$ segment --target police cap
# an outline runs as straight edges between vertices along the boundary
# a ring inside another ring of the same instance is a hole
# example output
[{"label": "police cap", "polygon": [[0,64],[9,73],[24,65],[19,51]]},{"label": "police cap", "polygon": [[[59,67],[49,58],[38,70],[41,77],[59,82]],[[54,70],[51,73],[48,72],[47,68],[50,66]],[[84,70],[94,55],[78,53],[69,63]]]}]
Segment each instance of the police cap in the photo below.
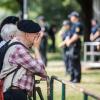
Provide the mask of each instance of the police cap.
[{"label": "police cap", "polygon": [[79,13],[75,11],[71,12],[68,16],[68,18],[71,18],[72,16],[79,17]]},{"label": "police cap", "polygon": [[70,21],[66,20],[64,20],[62,24],[63,24],[63,26],[67,25],[71,25]]}]

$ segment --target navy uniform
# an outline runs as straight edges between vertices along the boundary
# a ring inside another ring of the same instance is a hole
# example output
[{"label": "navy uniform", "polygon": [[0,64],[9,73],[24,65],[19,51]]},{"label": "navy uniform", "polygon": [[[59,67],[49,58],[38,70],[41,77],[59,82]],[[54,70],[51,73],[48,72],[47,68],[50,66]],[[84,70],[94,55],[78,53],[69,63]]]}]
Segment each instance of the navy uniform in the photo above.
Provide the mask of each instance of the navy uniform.
[{"label": "navy uniform", "polygon": [[[97,31],[98,32],[99,32],[100,26],[97,22],[96,23],[96,25],[93,25],[91,28],[91,35],[95,35]],[[100,36],[99,36],[93,40],[90,40],[96,42],[100,42]],[[97,56],[95,56],[95,61],[98,61],[100,58]],[[94,45],[94,50],[97,51],[98,50],[96,45],[95,47]],[[94,18],[94,21],[96,21],[96,20]]]},{"label": "navy uniform", "polygon": [[[69,66],[70,68],[69,63],[69,58],[68,51],[69,53],[69,48],[65,45],[63,49],[63,58],[65,65],[66,70],[66,74],[69,73]],[[64,27],[69,26],[69,29],[66,29],[62,35],[62,41],[63,41],[67,38],[69,38],[70,31],[71,23],[69,21],[65,20],[63,23],[63,26],[66,26]]]},{"label": "navy uniform", "polygon": [[44,36],[42,38],[40,45],[40,51],[42,59],[43,60],[45,65],[47,65],[47,35],[46,26],[42,26],[41,29],[44,29],[42,31],[44,32]]},{"label": "navy uniform", "polygon": [[92,34],[95,34],[98,30],[100,26],[97,24],[96,26],[92,26],[91,31]]},{"label": "navy uniform", "polygon": [[0,42],[4,40],[2,39],[0,35]]},{"label": "navy uniform", "polygon": [[[81,40],[79,39],[73,43],[69,46],[69,60],[70,70],[71,80],[70,81],[75,83],[80,82],[81,78],[81,65],[80,61],[81,57],[80,59],[81,44]],[[77,35],[81,36],[83,32],[82,33],[83,27],[82,29],[82,24],[78,21],[79,22],[72,23],[71,32],[70,34],[70,38],[74,36],[73,35],[77,34]],[[79,17],[79,15],[75,12],[74,14],[73,12],[71,16],[75,16]]]},{"label": "navy uniform", "polygon": [[[91,30],[91,34],[94,34],[92,35],[96,34],[97,31],[99,31],[100,25],[98,24],[94,25],[96,26],[92,26]],[[93,41],[96,41],[96,39],[100,38],[100,37],[98,37]]]},{"label": "navy uniform", "polygon": [[48,26],[46,22],[45,23],[45,19],[44,16],[40,16],[39,19],[40,23],[39,23],[41,27],[41,30],[44,34],[41,40],[40,47],[40,51],[42,59],[45,65],[47,66],[47,45],[48,31]]}]

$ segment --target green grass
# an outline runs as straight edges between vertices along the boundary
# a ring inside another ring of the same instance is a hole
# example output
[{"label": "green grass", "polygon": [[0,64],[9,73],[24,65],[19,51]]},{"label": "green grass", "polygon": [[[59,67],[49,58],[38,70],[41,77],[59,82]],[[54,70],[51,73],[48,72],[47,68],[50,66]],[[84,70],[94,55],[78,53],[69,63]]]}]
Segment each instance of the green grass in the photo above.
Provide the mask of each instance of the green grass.
[{"label": "green grass", "polygon": [[[84,70],[83,68],[82,73],[82,80],[80,84],[76,84],[76,85],[81,87],[91,92],[95,93],[95,94],[100,96],[100,70]],[[69,80],[69,75],[65,75],[64,67],[63,63],[62,63],[58,61],[54,61],[56,62],[51,61],[50,63],[49,61],[48,67],[46,69],[49,76],[55,75],[67,81]],[[66,100],[83,100],[83,94],[75,89],[71,88],[70,86],[66,85]],[[56,81],[54,81],[54,100],[61,100],[61,83]],[[47,90],[46,86],[46,82],[40,82],[42,83],[38,85],[41,87],[43,94],[45,98],[45,100],[47,100],[46,95],[47,92],[45,91]],[[90,96],[89,99],[89,100],[93,100]],[[37,96],[37,100],[41,100],[38,98]]]}]

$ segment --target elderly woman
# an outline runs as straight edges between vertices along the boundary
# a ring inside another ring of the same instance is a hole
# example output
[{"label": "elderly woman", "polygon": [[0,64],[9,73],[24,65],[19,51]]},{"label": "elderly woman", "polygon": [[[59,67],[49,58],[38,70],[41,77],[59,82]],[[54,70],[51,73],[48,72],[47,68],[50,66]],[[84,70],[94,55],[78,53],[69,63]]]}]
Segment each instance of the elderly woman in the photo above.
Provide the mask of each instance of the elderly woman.
[{"label": "elderly woman", "polygon": [[11,24],[8,24],[4,25],[4,26],[1,30],[1,36],[3,40],[0,44],[0,47],[2,47],[2,45],[3,45],[8,41],[10,40],[16,35],[17,29],[16,25]]},{"label": "elderly woman", "polygon": [[4,40],[0,42],[0,47],[2,47],[6,42],[10,40],[15,36],[17,29],[16,24],[19,20],[19,18],[14,16],[9,16],[5,18],[2,22],[0,26],[0,28],[1,34],[0,34],[2,39]]}]

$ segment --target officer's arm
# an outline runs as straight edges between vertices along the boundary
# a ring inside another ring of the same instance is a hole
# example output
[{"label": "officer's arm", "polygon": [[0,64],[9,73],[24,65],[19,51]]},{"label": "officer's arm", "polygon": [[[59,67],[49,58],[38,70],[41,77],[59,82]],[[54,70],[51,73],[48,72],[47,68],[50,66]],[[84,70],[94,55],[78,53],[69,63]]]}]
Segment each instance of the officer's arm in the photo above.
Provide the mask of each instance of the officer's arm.
[{"label": "officer's arm", "polygon": [[80,37],[80,35],[76,34],[75,34],[69,39],[70,40],[66,42],[67,47],[68,46],[77,41]]},{"label": "officer's arm", "polygon": [[98,31],[93,35],[92,33],[90,36],[90,40],[93,41],[100,36],[100,32]]},{"label": "officer's arm", "polygon": [[93,33],[91,33],[90,36],[90,40],[93,41]]},{"label": "officer's arm", "polygon": [[69,37],[66,37],[66,39],[60,43],[58,47],[64,47],[65,46],[67,41],[69,41]]}]

